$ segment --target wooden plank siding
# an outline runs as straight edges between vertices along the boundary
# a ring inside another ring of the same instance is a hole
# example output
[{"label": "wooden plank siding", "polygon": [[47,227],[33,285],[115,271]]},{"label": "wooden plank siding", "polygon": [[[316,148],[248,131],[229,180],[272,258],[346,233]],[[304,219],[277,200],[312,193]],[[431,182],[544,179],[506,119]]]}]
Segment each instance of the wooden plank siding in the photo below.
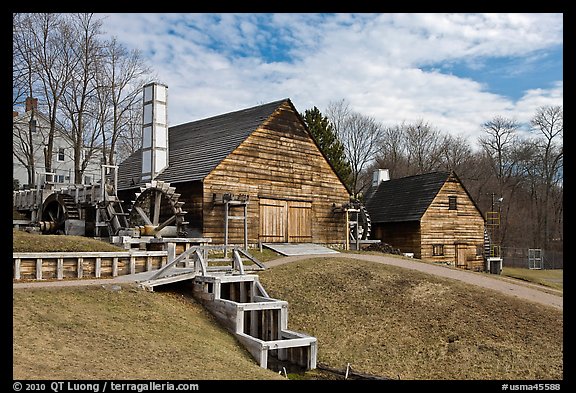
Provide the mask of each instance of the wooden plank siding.
[{"label": "wooden plank siding", "polygon": [[[344,244],[346,234],[344,213],[332,213],[332,206],[349,202],[348,192],[322,154],[289,104],[285,104],[257,129],[230,154],[203,180],[203,236],[212,238],[214,244],[224,243],[224,206],[213,203],[213,194],[249,194],[248,215],[248,239],[250,244],[256,244],[260,241],[267,241],[285,234],[282,241],[303,241],[330,244]],[[231,220],[229,227],[229,244],[239,244],[243,243],[243,221]],[[275,213],[286,215],[286,222],[281,224],[271,216]],[[270,200],[279,201],[275,209]],[[268,228],[267,225],[277,225],[276,229]]]},{"label": "wooden plank siding", "polygon": [[[451,176],[442,187],[422,217],[420,222],[421,258],[450,263],[456,266],[476,270],[482,270],[484,266],[482,252],[484,240],[484,219],[460,182]],[[433,255],[433,245],[442,245],[444,255],[438,256]],[[456,197],[457,209],[449,210],[449,197]]]}]

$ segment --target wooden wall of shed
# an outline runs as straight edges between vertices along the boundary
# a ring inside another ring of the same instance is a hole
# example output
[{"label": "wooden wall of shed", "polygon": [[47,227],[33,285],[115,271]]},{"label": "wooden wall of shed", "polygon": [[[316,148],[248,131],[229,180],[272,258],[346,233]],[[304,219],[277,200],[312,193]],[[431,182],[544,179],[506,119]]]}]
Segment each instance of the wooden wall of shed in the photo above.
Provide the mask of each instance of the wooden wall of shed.
[{"label": "wooden wall of shed", "polygon": [[402,253],[414,253],[414,257],[420,258],[420,224],[417,220],[413,222],[381,223],[372,224],[372,233],[371,238],[380,240],[384,243],[388,244],[395,248],[399,248]]},{"label": "wooden wall of shed", "polygon": [[[421,254],[423,259],[431,259],[456,265],[457,253],[457,247],[466,248],[467,269],[481,270],[483,266],[483,256],[476,251],[482,251],[484,240],[484,219],[482,213],[478,210],[460,182],[455,178],[451,177],[443,186],[421,219]],[[444,256],[433,256],[433,247],[436,243],[444,245]],[[457,210],[449,210],[449,196],[457,196]]]},{"label": "wooden wall of shed", "polygon": [[[212,203],[213,194],[231,193],[236,194],[248,194],[250,198],[248,206],[248,229],[249,243],[258,244],[260,232],[259,207],[259,199],[277,199],[308,202],[312,202],[312,242],[329,244],[343,244],[345,240],[345,213],[332,213],[332,204],[341,204],[349,202],[349,193],[325,159],[291,107],[287,103],[250,136],[211,172],[204,180],[203,236],[212,238],[212,243],[224,243],[224,206]],[[235,220],[229,222],[229,244],[243,244],[243,221]],[[241,215],[242,210],[232,214]]]},{"label": "wooden wall of shed", "polygon": [[189,233],[187,234],[191,237],[198,237],[202,233],[203,221],[202,201],[203,197],[203,186],[201,181],[195,181],[191,182],[170,184],[176,188],[176,193],[182,194],[181,195],[178,200],[184,202],[182,209],[186,212],[185,219],[188,223]]}]

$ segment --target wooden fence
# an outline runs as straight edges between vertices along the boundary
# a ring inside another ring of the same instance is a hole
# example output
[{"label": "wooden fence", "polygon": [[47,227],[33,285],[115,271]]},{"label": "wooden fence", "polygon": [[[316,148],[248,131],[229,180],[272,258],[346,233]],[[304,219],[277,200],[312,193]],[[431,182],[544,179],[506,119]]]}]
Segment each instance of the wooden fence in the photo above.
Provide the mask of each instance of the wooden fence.
[{"label": "wooden fence", "polygon": [[88,278],[108,278],[137,273],[158,269],[168,263],[168,255],[170,251],[128,251],[124,252],[59,252],[37,253],[13,253],[13,280],[74,279]]}]

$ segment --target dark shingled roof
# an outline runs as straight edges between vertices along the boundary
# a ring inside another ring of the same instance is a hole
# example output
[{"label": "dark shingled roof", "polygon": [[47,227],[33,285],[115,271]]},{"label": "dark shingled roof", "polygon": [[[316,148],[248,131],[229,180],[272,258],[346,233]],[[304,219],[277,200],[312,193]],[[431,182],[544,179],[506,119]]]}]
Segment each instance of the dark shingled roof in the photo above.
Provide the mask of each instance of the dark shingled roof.
[{"label": "dark shingled roof", "polygon": [[[278,101],[205,119],[170,127],[169,131],[169,166],[155,178],[157,179],[173,183],[202,180],[266,120],[272,115],[277,108],[287,101],[292,105],[289,99],[284,99]],[[118,186],[120,190],[133,188],[141,184],[141,153],[139,149],[119,165],[118,174]]]},{"label": "dark shingled roof", "polygon": [[375,192],[366,203],[366,207],[373,223],[399,222],[412,221],[419,221],[441,188],[448,179],[450,172],[434,172],[423,174],[385,181],[380,184]]}]

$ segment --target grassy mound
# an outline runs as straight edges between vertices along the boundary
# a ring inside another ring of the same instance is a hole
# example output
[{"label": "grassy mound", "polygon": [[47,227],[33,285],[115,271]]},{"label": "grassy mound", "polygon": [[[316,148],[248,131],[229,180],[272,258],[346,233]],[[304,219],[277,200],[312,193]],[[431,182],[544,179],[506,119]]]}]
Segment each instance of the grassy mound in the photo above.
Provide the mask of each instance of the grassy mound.
[{"label": "grassy mound", "polygon": [[259,274],[261,282],[271,296],[289,302],[289,328],[310,334],[318,338],[318,361],[334,368],[343,369],[348,362],[355,371],[397,379],[492,380],[522,380],[563,379],[563,315],[561,311],[527,302],[455,281],[392,266],[342,258],[314,258],[274,267]]},{"label": "grassy mound", "polygon": [[164,380],[206,380],[229,379],[236,380],[285,379],[274,372],[261,368],[231,334],[224,330],[201,305],[180,295],[167,292],[148,292],[132,286],[108,285],[98,286],[13,290],[13,379],[79,380],[108,379]]}]

